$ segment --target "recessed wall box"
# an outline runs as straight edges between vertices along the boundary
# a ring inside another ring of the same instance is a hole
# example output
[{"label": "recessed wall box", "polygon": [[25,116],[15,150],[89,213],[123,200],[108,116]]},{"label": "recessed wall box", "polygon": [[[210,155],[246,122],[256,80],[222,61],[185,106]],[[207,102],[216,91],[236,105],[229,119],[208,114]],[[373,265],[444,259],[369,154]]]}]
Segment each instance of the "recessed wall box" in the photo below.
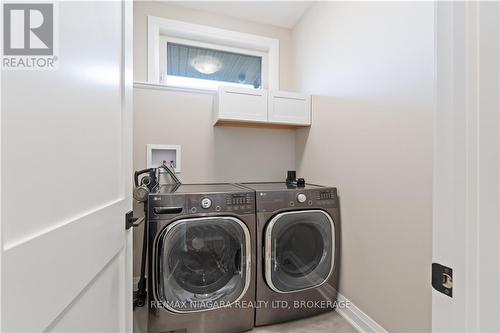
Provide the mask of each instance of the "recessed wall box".
[{"label": "recessed wall box", "polygon": [[148,144],[147,145],[147,163],[146,161],[147,168],[156,167],[160,166],[166,160],[166,164],[173,166],[176,173],[181,173],[181,146],[179,145]]}]

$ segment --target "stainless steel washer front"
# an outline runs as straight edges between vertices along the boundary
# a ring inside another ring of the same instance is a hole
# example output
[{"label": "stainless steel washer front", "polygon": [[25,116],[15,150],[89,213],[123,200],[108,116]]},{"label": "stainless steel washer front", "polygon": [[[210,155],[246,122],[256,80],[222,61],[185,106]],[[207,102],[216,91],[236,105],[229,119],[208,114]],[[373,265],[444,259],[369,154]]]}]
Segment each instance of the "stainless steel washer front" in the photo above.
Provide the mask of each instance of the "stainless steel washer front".
[{"label": "stainless steel washer front", "polygon": [[156,298],[168,310],[178,313],[208,311],[232,305],[244,295],[250,283],[251,277],[251,243],[249,230],[241,220],[233,217],[206,217],[202,218],[191,218],[178,220],[165,228],[159,235],[156,242],[154,259],[156,258],[154,277],[155,294]]},{"label": "stainless steel washer front", "polygon": [[183,184],[179,186],[161,186],[150,194],[148,200],[148,243],[147,253],[148,259],[147,280],[148,312],[147,331],[142,333],[164,333],[168,332],[183,333],[232,333],[246,331],[254,326],[255,307],[245,305],[255,301],[256,227],[255,218],[255,192],[235,184]]}]

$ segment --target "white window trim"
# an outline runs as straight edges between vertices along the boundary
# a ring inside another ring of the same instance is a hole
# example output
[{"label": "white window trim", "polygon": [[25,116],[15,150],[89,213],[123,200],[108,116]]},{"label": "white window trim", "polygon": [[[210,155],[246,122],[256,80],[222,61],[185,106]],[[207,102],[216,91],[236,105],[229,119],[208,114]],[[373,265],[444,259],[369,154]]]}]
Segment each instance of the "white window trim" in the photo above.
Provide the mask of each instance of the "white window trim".
[{"label": "white window trim", "polygon": [[266,77],[262,79],[264,89],[275,90],[279,90],[279,40],[277,39],[233,31],[180,21],[152,16],[148,16],[148,83],[153,84],[161,84],[160,79],[161,68],[160,59],[160,39],[163,35],[169,38],[188,40],[192,43],[209,44],[214,44],[225,47],[227,49],[238,49],[240,53],[242,49],[248,54],[253,51],[267,54],[267,66],[262,65],[267,69]]}]

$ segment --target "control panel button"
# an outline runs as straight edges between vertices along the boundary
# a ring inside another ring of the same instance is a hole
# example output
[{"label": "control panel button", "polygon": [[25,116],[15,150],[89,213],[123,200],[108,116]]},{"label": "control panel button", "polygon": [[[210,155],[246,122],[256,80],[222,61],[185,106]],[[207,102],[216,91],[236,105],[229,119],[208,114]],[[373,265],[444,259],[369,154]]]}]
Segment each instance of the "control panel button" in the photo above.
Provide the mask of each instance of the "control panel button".
[{"label": "control panel button", "polygon": [[301,193],[297,195],[297,201],[300,203],[304,203],[307,199],[306,195],[302,193]]},{"label": "control panel button", "polygon": [[203,198],[201,201],[201,204],[202,208],[207,209],[211,207],[212,203],[211,199],[207,198]]}]

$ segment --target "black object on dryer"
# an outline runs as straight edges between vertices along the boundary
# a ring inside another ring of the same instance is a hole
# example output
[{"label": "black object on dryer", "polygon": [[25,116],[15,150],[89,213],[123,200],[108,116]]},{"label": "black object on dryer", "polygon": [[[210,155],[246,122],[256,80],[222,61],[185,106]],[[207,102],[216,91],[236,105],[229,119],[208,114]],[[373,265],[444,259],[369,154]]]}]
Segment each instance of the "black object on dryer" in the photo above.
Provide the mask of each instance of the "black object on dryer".
[{"label": "black object on dryer", "polygon": [[287,177],[286,182],[288,188],[305,187],[305,179],[303,178],[297,178],[296,173],[297,172],[293,170],[289,170],[287,173]]},{"label": "black object on dryer", "polygon": [[288,170],[290,171],[287,171],[287,175],[286,182],[288,184],[292,184],[296,182],[296,171],[292,170]]}]

